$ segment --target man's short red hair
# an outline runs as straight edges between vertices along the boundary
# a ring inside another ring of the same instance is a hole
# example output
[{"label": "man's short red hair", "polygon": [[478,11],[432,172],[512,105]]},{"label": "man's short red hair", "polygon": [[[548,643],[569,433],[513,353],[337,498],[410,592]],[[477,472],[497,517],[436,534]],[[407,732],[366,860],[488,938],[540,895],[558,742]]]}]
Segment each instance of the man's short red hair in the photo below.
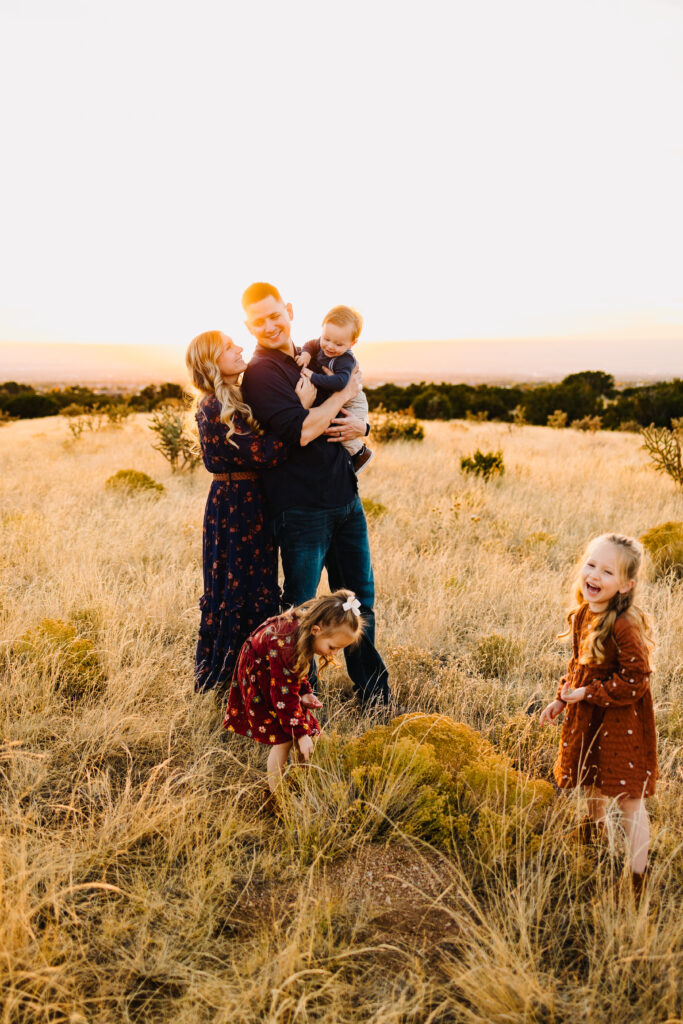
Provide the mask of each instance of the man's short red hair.
[{"label": "man's short red hair", "polygon": [[271,284],[264,282],[254,282],[244,292],[241,300],[242,306],[245,311],[249,305],[261,301],[268,296],[272,296],[279,302],[283,302],[282,298],[276,287]]}]

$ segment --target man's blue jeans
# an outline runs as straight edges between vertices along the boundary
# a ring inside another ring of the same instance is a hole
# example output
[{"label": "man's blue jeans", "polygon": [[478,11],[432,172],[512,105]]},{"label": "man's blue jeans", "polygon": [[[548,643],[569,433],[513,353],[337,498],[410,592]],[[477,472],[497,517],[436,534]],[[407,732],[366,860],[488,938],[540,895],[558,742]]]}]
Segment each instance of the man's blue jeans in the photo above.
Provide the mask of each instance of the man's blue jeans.
[{"label": "man's blue jeans", "polygon": [[365,621],[364,635],[357,646],[344,650],[348,674],[353,682],[355,691],[361,703],[387,703],[389,699],[388,672],[375,646],[374,583],[365,515],[360,498],[356,497],[350,504],[332,509],[306,508],[287,509],[274,520],[274,531],[281,555],[284,574],[283,607],[299,605],[315,596],[323,567],[327,569],[330,591],[346,588],[354,592],[361,604],[361,613]]}]

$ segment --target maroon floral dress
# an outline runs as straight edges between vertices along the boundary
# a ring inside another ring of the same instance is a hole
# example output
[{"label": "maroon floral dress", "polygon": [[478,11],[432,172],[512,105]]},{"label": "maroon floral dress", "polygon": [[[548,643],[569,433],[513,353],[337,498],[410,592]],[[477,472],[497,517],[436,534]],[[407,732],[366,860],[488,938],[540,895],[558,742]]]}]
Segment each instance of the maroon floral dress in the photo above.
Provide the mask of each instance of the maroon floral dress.
[{"label": "maroon floral dress", "polygon": [[258,471],[281,463],[287,456],[286,446],[272,435],[257,436],[236,413],[234,420],[236,430],[231,439],[236,445],[226,441],[227,426],[220,422],[220,404],[214,395],[202,401],[196,414],[204,465],[211,474],[230,474],[230,479],[212,481],[206,504],[203,535],[203,594],[200,600],[201,618],[195,665],[195,689],[199,692],[228,684],[232,677],[237,655],[245,639],[259,624],[279,610],[279,592],[277,582],[277,556],[264,513],[264,504]]},{"label": "maroon floral dress", "polygon": [[266,621],[250,636],[241,649],[235,676],[230,689],[224,725],[227,730],[246,736],[265,744],[273,745],[295,740],[306,735],[320,734],[320,725],[310,711],[301,705],[300,695],[312,692],[306,671],[297,673],[294,668],[298,621],[290,616],[275,616]]}]

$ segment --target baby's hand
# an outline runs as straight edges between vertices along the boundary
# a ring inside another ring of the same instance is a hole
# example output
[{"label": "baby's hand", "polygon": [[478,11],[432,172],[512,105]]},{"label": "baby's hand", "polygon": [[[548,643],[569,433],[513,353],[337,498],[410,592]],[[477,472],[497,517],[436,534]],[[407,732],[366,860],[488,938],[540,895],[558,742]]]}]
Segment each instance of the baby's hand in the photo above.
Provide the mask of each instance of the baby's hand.
[{"label": "baby's hand", "polygon": [[548,705],[541,714],[540,719],[540,725],[545,726],[546,724],[555,725],[557,717],[561,714],[564,709],[564,705],[563,701],[556,699]]},{"label": "baby's hand", "polygon": [[314,693],[306,693],[300,697],[300,702],[303,707],[318,709],[322,707],[322,703]]},{"label": "baby's hand", "polygon": [[311,358],[311,354],[307,352],[303,351],[295,357],[295,361],[300,367],[304,367],[308,366]]},{"label": "baby's hand", "polygon": [[580,687],[576,689],[572,689],[571,684],[567,682],[564,685],[561,692],[562,700],[568,703],[574,703],[579,702],[585,698],[587,687]]},{"label": "baby's hand", "polygon": [[311,380],[312,375],[312,371],[304,366],[301,370],[301,375],[306,377]]}]

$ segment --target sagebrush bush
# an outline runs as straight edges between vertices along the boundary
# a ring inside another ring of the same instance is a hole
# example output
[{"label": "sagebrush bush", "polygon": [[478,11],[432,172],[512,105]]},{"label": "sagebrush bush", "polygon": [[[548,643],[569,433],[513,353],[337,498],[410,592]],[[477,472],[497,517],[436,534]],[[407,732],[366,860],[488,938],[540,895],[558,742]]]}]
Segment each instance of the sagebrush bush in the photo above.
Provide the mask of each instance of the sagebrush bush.
[{"label": "sagebrush bush", "polygon": [[505,471],[503,453],[501,450],[493,452],[482,452],[479,448],[470,456],[463,456],[460,460],[460,467],[463,472],[480,476],[486,481],[495,476],[503,475]]},{"label": "sagebrush bush", "polygon": [[157,444],[152,446],[170,463],[173,472],[195,469],[201,461],[201,453],[198,439],[187,427],[185,410],[178,404],[167,402],[157,407],[152,414],[149,428],[157,437]]},{"label": "sagebrush bush", "polygon": [[82,615],[79,621],[45,618],[34,628],[26,632],[14,646],[13,654],[22,660],[26,669],[40,678],[48,679],[62,695],[74,698],[85,696],[99,685],[104,677],[101,661],[92,638],[83,634],[79,628],[83,620]]},{"label": "sagebrush bush", "polygon": [[602,418],[598,415],[586,415],[586,416],[573,420],[571,424],[572,429],[581,431],[594,433],[601,429],[602,425]]},{"label": "sagebrush bush", "polygon": [[105,487],[110,490],[131,494],[140,492],[153,494],[157,496],[165,491],[164,486],[145,473],[131,469],[117,471],[105,481]]},{"label": "sagebrush bush", "polygon": [[420,441],[424,439],[424,428],[413,414],[400,412],[387,412],[380,405],[371,417],[373,439],[380,442],[385,442],[401,440]]},{"label": "sagebrush bush", "polygon": [[644,534],[640,538],[648,554],[656,576],[661,577],[671,572],[678,577],[683,577],[683,522],[675,521],[669,521],[652,528]]},{"label": "sagebrush bush", "polygon": [[474,730],[445,716],[416,713],[401,716],[385,726],[379,726],[342,745],[342,760],[353,781],[355,796],[348,812],[355,824],[375,818],[375,827],[381,830],[382,823],[395,822],[405,832],[445,848],[462,845],[463,849],[474,848],[488,861],[504,857],[513,836],[520,830],[530,835],[541,827],[553,797],[553,786],[542,780],[529,780],[513,768],[510,761]]},{"label": "sagebrush bush", "polygon": [[490,634],[479,638],[476,643],[473,652],[474,663],[478,671],[485,677],[504,678],[508,677],[523,656],[523,650],[521,644],[512,638],[497,634]]},{"label": "sagebrush bush", "polygon": [[553,413],[548,415],[547,422],[547,426],[554,429],[561,429],[567,427],[568,415],[564,410],[556,409]]},{"label": "sagebrush bush", "polygon": [[367,518],[372,519],[381,517],[388,511],[385,505],[370,498],[364,497],[362,500],[362,504]]}]

